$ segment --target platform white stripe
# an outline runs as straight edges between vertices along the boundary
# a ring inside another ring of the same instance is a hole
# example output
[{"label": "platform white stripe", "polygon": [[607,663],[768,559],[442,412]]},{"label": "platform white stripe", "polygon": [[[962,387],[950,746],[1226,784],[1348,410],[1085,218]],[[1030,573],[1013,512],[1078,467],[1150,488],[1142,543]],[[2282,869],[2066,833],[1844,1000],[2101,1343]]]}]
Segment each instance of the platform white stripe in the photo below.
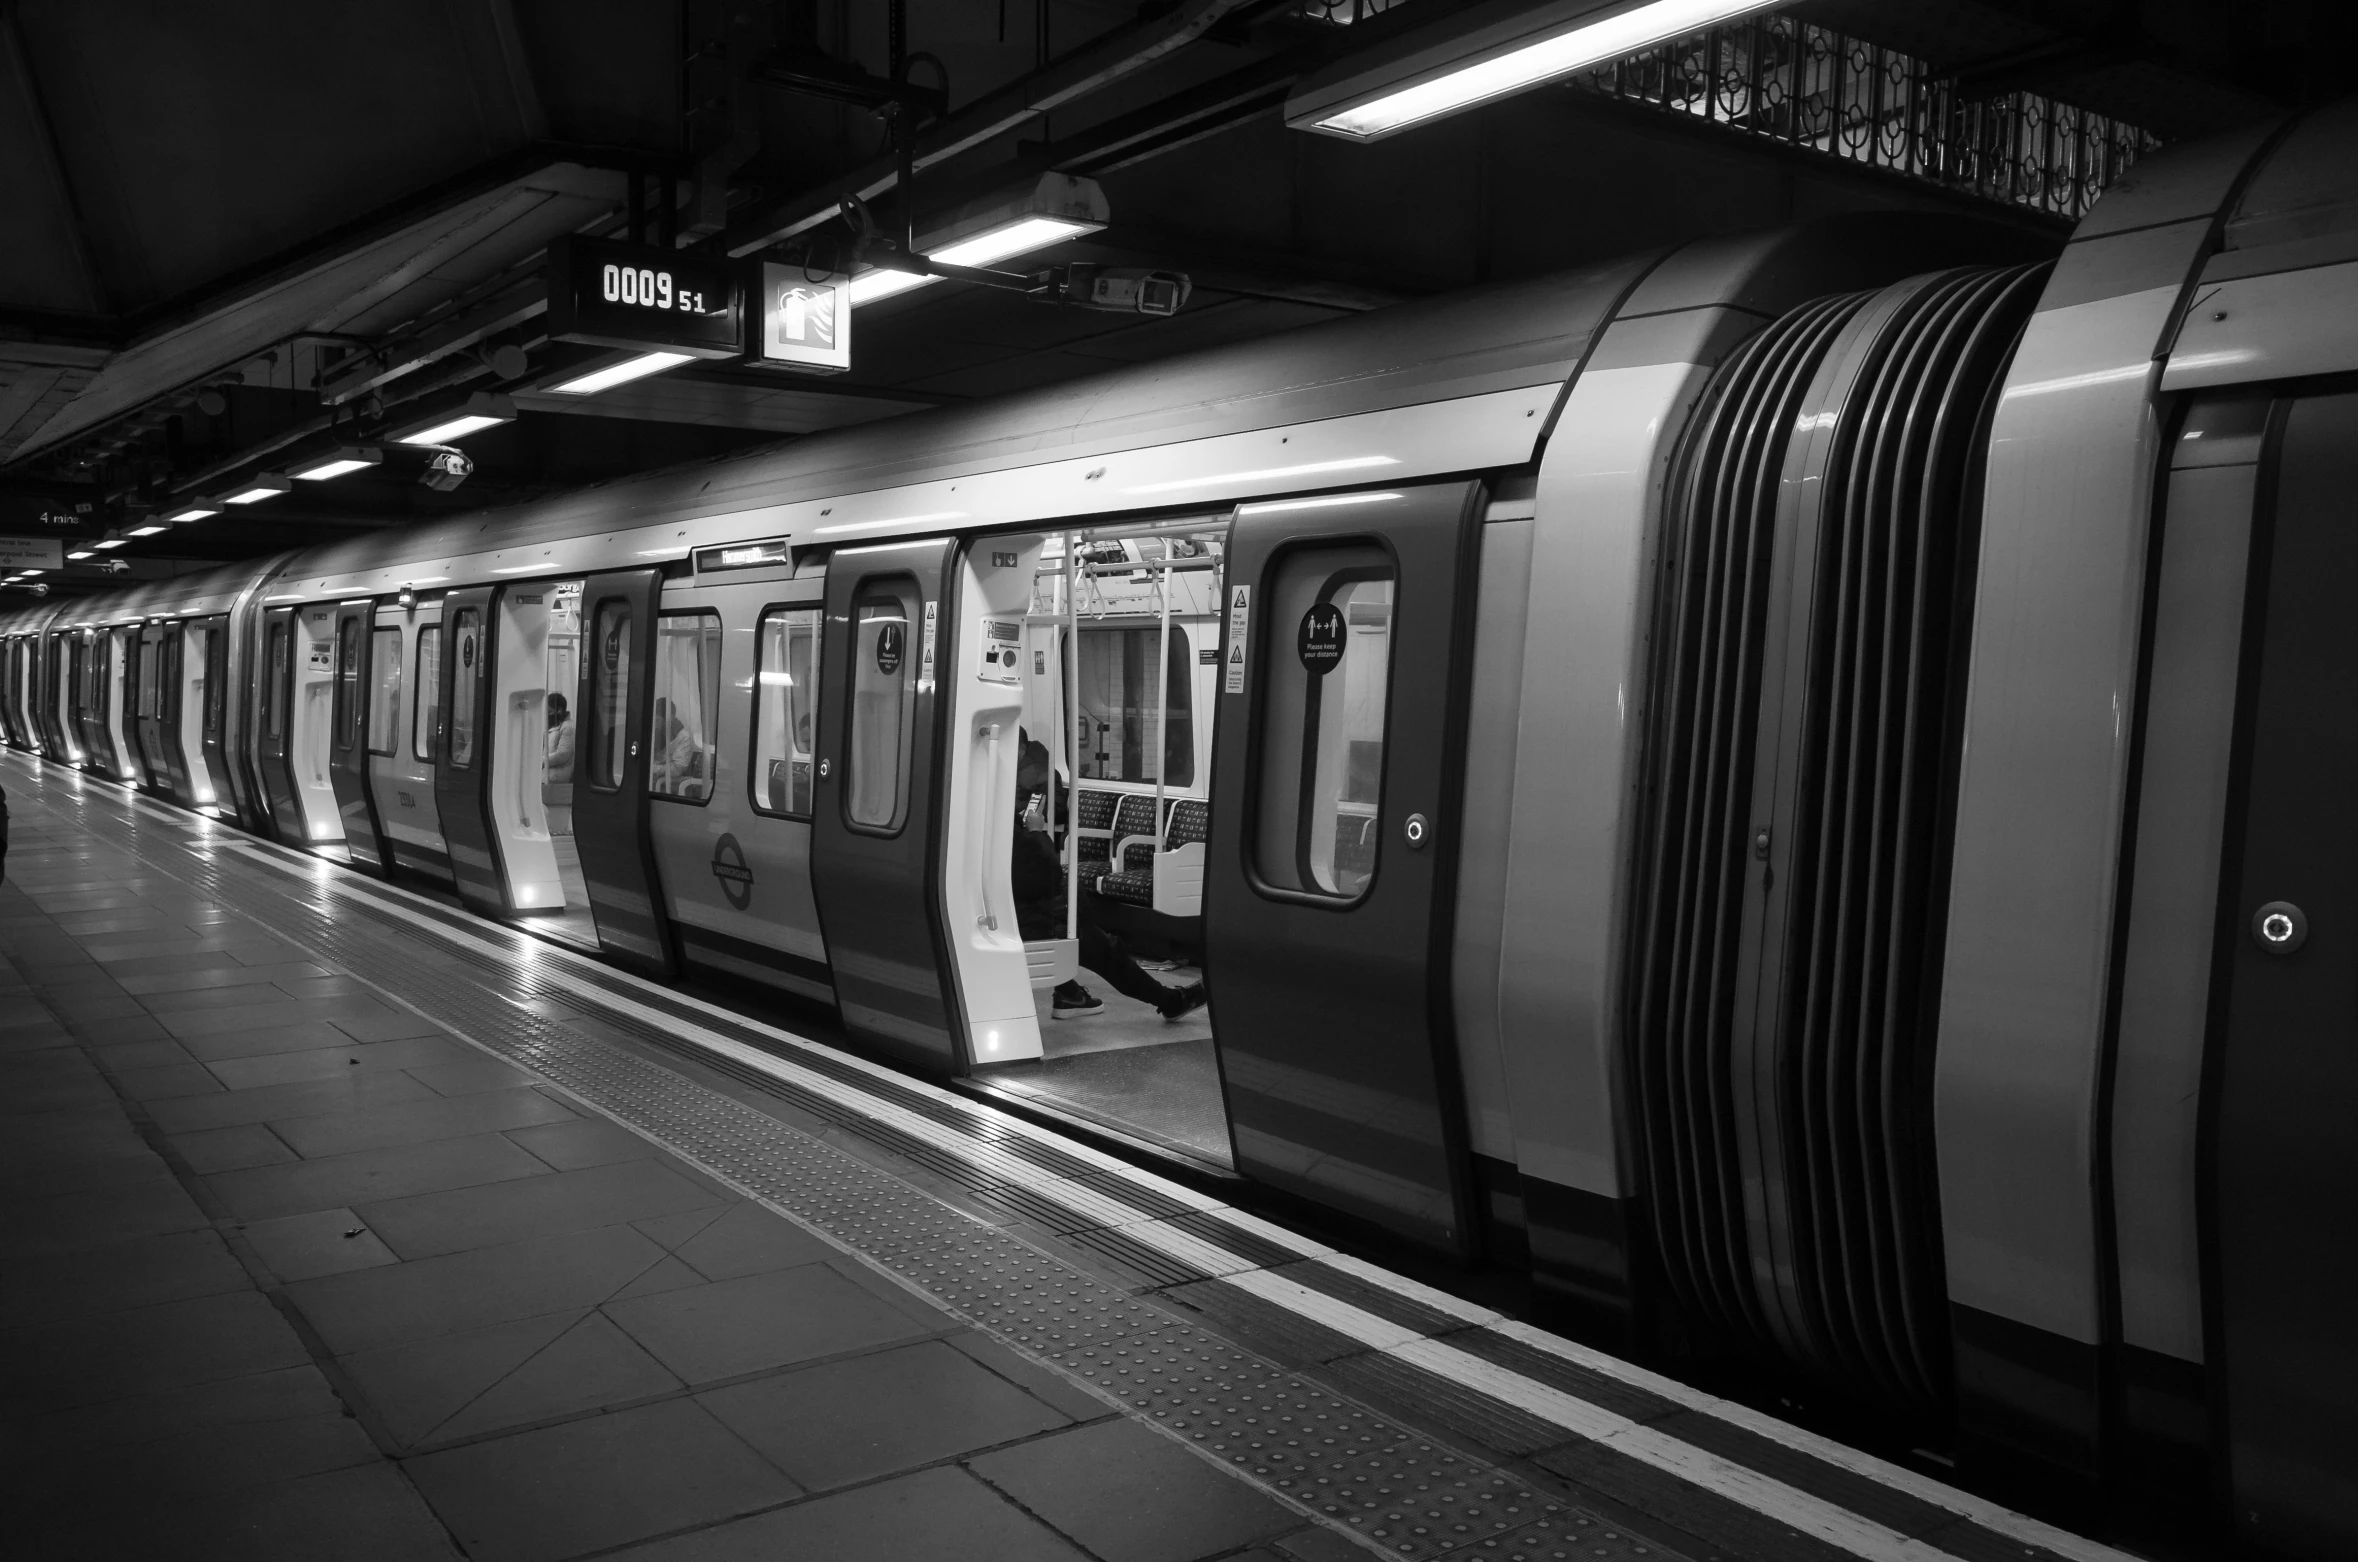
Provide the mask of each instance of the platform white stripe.
[{"label": "platform white stripe", "polygon": [[[1458,1383],[1873,1562],[1957,1562],[1953,1554],[1908,1537],[1831,1502],[1579,1398],[1256,1265],[1212,1242],[1170,1226],[1098,1189],[1051,1176],[959,1128],[602,988],[588,988],[565,1001],[607,1009],[691,1038],[702,1047],[859,1111],[1149,1245],[1182,1263],[1365,1345]],[[2079,1562],[2137,1562],[2136,1558],[1789,1425],[1316,1244],[1250,1214],[1057,1136],[1053,1132],[828,1048],[871,1075],[1004,1120],[1009,1129],[1083,1158],[1391,1293],[1666,1398],[2013,1538]],[[491,956],[513,959],[523,944],[534,957],[573,962],[637,986],[653,985],[595,959],[518,932],[510,945],[418,913],[392,899],[407,892],[376,884],[364,889],[335,873],[302,872],[321,860],[224,833],[222,841],[281,871]],[[668,988],[654,991],[802,1050],[819,1045]]]}]

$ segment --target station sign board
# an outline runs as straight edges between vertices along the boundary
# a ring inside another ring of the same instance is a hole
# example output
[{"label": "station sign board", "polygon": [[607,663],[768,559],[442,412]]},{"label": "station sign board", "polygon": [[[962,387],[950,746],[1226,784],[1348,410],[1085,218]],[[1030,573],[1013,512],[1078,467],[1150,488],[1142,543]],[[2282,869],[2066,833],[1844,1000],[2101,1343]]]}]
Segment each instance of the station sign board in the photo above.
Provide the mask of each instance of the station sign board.
[{"label": "station sign board", "polygon": [[757,274],[759,337],[754,361],[770,366],[817,373],[841,372],[850,369],[852,315],[849,297],[850,277],[839,273],[813,272],[798,263],[762,261]]},{"label": "station sign board", "polygon": [[0,569],[62,569],[64,564],[64,543],[60,538],[52,536],[14,536],[0,535]]},{"label": "station sign board", "polygon": [[642,351],[667,351],[714,359],[737,357],[745,352],[742,268],[737,262],[689,251],[571,235],[552,244],[548,253],[548,328],[552,337],[578,343]]}]

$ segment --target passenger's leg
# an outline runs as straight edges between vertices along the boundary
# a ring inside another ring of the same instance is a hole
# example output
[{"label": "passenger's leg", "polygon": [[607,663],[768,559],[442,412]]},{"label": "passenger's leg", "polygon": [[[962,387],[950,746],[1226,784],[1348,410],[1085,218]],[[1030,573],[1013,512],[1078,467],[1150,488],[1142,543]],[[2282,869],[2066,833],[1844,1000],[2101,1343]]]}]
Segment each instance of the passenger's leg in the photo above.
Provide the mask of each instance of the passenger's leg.
[{"label": "passenger's leg", "polygon": [[1079,959],[1083,967],[1103,977],[1125,996],[1154,1006],[1159,1010],[1169,1002],[1172,989],[1142,970],[1106,933],[1087,918],[1082,918],[1079,927]]}]

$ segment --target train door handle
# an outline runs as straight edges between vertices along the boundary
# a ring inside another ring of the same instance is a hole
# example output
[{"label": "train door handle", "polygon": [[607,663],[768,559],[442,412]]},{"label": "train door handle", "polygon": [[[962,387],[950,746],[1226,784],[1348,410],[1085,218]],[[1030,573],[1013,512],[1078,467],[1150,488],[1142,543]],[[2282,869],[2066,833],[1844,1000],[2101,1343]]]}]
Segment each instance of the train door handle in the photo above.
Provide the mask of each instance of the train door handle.
[{"label": "train door handle", "polygon": [[2273,901],[2260,906],[2252,918],[2252,934],[2261,948],[2273,954],[2290,955],[2304,944],[2309,932],[2306,916],[2297,905],[2287,901]]}]

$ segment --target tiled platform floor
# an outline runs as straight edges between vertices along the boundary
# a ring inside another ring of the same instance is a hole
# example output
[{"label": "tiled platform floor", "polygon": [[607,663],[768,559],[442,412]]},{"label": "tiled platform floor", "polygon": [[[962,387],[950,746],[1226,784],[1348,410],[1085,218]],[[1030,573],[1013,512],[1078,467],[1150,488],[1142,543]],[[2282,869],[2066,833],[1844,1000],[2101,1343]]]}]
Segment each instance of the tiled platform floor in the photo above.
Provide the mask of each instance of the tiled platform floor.
[{"label": "tiled platform floor", "polygon": [[228,910],[21,809],[0,907],[0,1409],[14,1497],[11,1555],[46,1558],[685,1558],[1316,1559],[1366,1554],[1277,1501],[631,1133],[420,1020]]}]

